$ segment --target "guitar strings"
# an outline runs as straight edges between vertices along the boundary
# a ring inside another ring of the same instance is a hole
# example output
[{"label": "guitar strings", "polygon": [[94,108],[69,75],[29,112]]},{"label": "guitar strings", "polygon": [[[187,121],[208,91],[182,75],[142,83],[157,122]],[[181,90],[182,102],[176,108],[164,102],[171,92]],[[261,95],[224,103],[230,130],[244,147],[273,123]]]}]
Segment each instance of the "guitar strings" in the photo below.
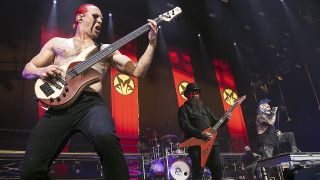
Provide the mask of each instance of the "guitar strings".
[{"label": "guitar strings", "polygon": [[[131,40],[141,35],[150,28],[147,22],[146,24],[120,39],[113,43],[111,45],[104,49],[92,55],[86,60],[83,61],[78,64],[73,68],[72,69],[65,72],[62,72],[60,76],[57,76],[52,79],[54,79],[64,85],[66,85],[67,81],[69,81],[72,76],[71,74],[74,70],[77,76],[79,74],[82,72],[88,68],[86,67],[90,67],[95,64],[99,61],[105,56],[107,56]],[[161,18],[158,18],[154,19],[157,23],[159,23],[163,20]],[[110,52],[106,54],[104,54],[108,49]]]}]

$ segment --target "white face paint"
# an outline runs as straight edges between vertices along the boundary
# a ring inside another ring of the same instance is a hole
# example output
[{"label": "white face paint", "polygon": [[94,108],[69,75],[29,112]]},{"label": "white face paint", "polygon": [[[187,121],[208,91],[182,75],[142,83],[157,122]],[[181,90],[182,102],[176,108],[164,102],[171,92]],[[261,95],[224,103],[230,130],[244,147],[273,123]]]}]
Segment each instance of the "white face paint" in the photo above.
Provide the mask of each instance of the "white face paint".
[{"label": "white face paint", "polygon": [[103,17],[101,12],[100,9],[94,6],[88,6],[87,8],[88,10],[84,15],[82,19],[83,20],[82,25],[82,31],[90,37],[94,39],[96,39],[99,35],[101,30]]},{"label": "white face paint", "polygon": [[260,111],[266,112],[271,110],[270,105],[267,103],[262,103],[264,104],[260,104],[259,107]]}]

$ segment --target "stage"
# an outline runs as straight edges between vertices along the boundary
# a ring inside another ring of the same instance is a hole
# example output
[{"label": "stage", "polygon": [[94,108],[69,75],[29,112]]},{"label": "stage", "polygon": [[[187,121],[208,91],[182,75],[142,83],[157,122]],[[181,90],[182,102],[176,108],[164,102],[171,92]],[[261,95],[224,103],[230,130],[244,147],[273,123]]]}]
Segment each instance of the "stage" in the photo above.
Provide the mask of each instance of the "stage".
[{"label": "stage", "polygon": [[[316,179],[320,178],[319,174],[320,170],[319,168],[320,160],[320,152],[299,152],[297,153],[287,153],[281,154],[271,158],[258,160],[256,164],[256,168],[262,168],[277,167],[279,174],[281,179],[299,179],[300,176],[306,179]],[[305,173],[300,173],[299,175],[299,171],[305,171]],[[311,170],[312,172],[309,171]]]},{"label": "stage", "polygon": [[[152,179],[156,178],[161,179],[188,179],[192,176],[190,172],[191,162],[186,153],[177,154],[177,153],[170,154],[154,159],[148,154],[130,153],[125,155],[129,168],[130,178],[131,180],[138,179]],[[50,176],[54,179],[103,179],[103,175],[99,158],[95,152],[63,152],[55,160],[49,172]],[[0,179],[20,179],[19,177],[22,159],[25,151],[20,151],[0,150]],[[223,173],[225,179],[246,179],[248,173],[243,169],[242,161],[243,153],[222,153]],[[206,177],[209,178],[210,174],[210,170],[206,170]],[[176,173],[178,168],[182,173]]]}]

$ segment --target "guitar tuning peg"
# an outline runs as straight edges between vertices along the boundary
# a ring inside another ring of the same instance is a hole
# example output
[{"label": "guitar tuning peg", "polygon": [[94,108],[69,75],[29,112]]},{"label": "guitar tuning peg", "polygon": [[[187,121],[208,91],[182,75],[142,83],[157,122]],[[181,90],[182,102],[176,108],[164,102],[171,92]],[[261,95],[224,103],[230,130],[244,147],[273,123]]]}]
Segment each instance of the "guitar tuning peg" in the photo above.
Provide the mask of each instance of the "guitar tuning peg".
[{"label": "guitar tuning peg", "polygon": [[172,11],[172,15],[175,15],[175,13],[173,9]]}]

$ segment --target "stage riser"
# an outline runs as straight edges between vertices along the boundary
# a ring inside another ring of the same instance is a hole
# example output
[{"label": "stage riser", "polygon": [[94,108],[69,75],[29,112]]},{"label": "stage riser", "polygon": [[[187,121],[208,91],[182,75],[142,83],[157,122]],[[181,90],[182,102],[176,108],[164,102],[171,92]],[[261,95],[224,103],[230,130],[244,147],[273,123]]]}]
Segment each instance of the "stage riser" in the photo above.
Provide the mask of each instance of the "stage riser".
[{"label": "stage riser", "polygon": [[[58,157],[54,162],[51,167],[49,172],[50,176],[54,179],[103,179],[102,167],[98,157],[92,153],[92,155],[84,155],[80,153],[78,155],[75,153],[71,155],[63,155],[63,157]],[[19,179],[23,154],[0,154],[0,179]],[[142,157],[143,156],[135,154],[133,155],[127,154],[125,155],[129,168],[130,177],[134,179],[143,179],[144,175]]]},{"label": "stage riser", "polygon": [[[55,179],[103,179],[102,171],[98,156],[94,153],[62,153],[54,162],[49,172],[50,176]],[[134,179],[154,179],[155,177],[168,179],[167,176],[166,162],[164,157],[160,160],[164,169],[156,175],[152,172],[151,166],[154,166],[155,162],[153,159],[148,159],[146,155],[136,154],[125,154],[125,155],[129,168],[130,177]],[[13,151],[14,153],[6,151],[7,152],[0,152],[0,179],[19,179],[21,164],[24,152],[20,151]],[[230,153],[222,153],[223,173],[224,177],[234,179],[247,179],[247,172],[242,169],[242,154]],[[184,155],[169,155],[169,171],[172,164],[187,165],[188,170],[191,170],[191,163],[189,158]],[[207,171],[205,176],[210,177],[210,172]],[[169,179],[173,179],[171,175]]]}]

